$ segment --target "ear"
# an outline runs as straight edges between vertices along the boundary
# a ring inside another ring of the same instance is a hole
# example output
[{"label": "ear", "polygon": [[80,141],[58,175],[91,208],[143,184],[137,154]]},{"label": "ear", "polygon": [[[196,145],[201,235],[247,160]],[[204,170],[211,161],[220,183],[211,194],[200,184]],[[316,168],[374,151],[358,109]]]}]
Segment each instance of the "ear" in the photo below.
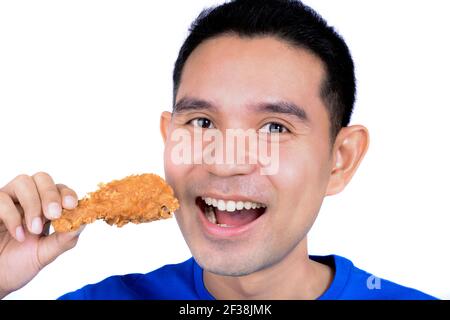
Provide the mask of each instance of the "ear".
[{"label": "ear", "polygon": [[369,134],[366,127],[359,125],[350,126],[342,128],[336,138],[333,150],[333,167],[327,189],[326,195],[333,195],[341,192],[350,181],[368,150],[369,142]]},{"label": "ear", "polygon": [[163,111],[160,118],[160,129],[161,135],[163,139],[163,142],[166,143],[168,133],[169,129],[170,121],[171,121],[172,113],[171,113],[167,111]]}]

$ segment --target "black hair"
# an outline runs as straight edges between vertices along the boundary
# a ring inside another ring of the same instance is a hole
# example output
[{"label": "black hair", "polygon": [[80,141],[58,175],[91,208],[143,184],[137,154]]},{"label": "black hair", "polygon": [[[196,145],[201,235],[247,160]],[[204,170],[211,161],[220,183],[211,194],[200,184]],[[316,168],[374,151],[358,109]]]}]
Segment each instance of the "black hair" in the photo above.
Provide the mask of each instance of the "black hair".
[{"label": "black hair", "polygon": [[341,128],[349,124],[356,96],[356,84],[353,61],[349,50],[343,38],[315,11],[298,0],[235,0],[215,7],[204,9],[191,25],[188,35],[181,48],[173,70],[173,101],[175,105],[175,99],[180,83],[183,68],[189,56],[202,42],[215,37],[227,34],[234,34],[244,38],[249,37],[272,36],[283,40],[296,47],[305,49],[321,59],[325,67],[326,77],[322,80],[321,97],[328,110],[330,122],[330,134],[333,142]]}]

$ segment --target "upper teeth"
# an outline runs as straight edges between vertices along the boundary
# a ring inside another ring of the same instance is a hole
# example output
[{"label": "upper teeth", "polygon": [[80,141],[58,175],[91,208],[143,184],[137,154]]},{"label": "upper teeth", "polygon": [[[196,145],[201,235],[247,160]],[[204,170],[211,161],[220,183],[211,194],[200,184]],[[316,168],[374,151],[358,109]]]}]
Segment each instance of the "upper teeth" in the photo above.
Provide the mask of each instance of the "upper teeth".
[{"label": "upper teeth", "polygon": [[263,207],[263,208],[267,207],[264,204],[260,203],[253,202],[247,201],[240,201],[226,200],[218,199],[207,197],[202,197],[202,200],[204,200],[206,204],[217,208],[222,211],[234,212],[235,210],[250,209],[254,209]]}]

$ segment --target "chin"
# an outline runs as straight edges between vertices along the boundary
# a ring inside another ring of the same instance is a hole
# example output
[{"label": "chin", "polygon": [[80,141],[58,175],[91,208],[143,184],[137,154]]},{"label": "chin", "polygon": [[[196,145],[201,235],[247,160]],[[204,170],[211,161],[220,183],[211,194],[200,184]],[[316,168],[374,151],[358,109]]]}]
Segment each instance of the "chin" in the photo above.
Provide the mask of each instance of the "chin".
[{"label": "chin", "polygon": [[192,250],[193,255],[197,263],[205,270],[211,273],[223,276],[234,276],[232,277],[245,276],[251,274],[266,268],[276,262],[274,261],[270,261],[268,251],[256,253],[256,250],[251,250],[252,253],[245,252],[239,253],[233,252],[235,253],[228,252],[231,250],[224,250],[217,249],[213,250],[196,250]]}]

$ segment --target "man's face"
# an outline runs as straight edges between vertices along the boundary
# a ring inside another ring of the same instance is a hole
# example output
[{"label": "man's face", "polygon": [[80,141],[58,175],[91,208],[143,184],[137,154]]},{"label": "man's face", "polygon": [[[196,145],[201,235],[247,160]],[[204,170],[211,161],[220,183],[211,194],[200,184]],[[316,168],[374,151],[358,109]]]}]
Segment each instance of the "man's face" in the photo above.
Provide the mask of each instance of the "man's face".
[{"label": "man's face", "polygon": [[[272,37],[248,38],[227,35],[206,41],[197,47],[186,62],[176,100],[197,101],[193,107],[185,104],[181,110],[175,109],[172,119],[166,123],[165,168],[166,178],[173,187],[181,206],[176,215],[177,221],[195,259],[205,270],[222,275],[244,275],[263,269],[280,261],[303,240],[315,220],[326,192],[332,167],[329,120],[326,108],[320,97],[320,90],[324,72],[322,61],[305,50],[291,47],[285,42]],[[259,164],[175,164],[171,156],[173,148],[180,142],[171,140],[171,134],[179,127],[193,132],[195,127],[203,127],[202,131],[219,130],[225,135],[226,129],[237,128],[266,132],[279,138],[279,166],[274,175],[262,175]],[[239,203],[262,204],[261,208],[228,212],[213,202],[235,200],[233,207]],[[293,112],[275,108],[262,108],[258,106],[281,102],[302,108],[308,119],[303,119]],[[216,214],[216,224],[206,218],[206,212]],[[209,198],[210,206],[201,198]]]}]

